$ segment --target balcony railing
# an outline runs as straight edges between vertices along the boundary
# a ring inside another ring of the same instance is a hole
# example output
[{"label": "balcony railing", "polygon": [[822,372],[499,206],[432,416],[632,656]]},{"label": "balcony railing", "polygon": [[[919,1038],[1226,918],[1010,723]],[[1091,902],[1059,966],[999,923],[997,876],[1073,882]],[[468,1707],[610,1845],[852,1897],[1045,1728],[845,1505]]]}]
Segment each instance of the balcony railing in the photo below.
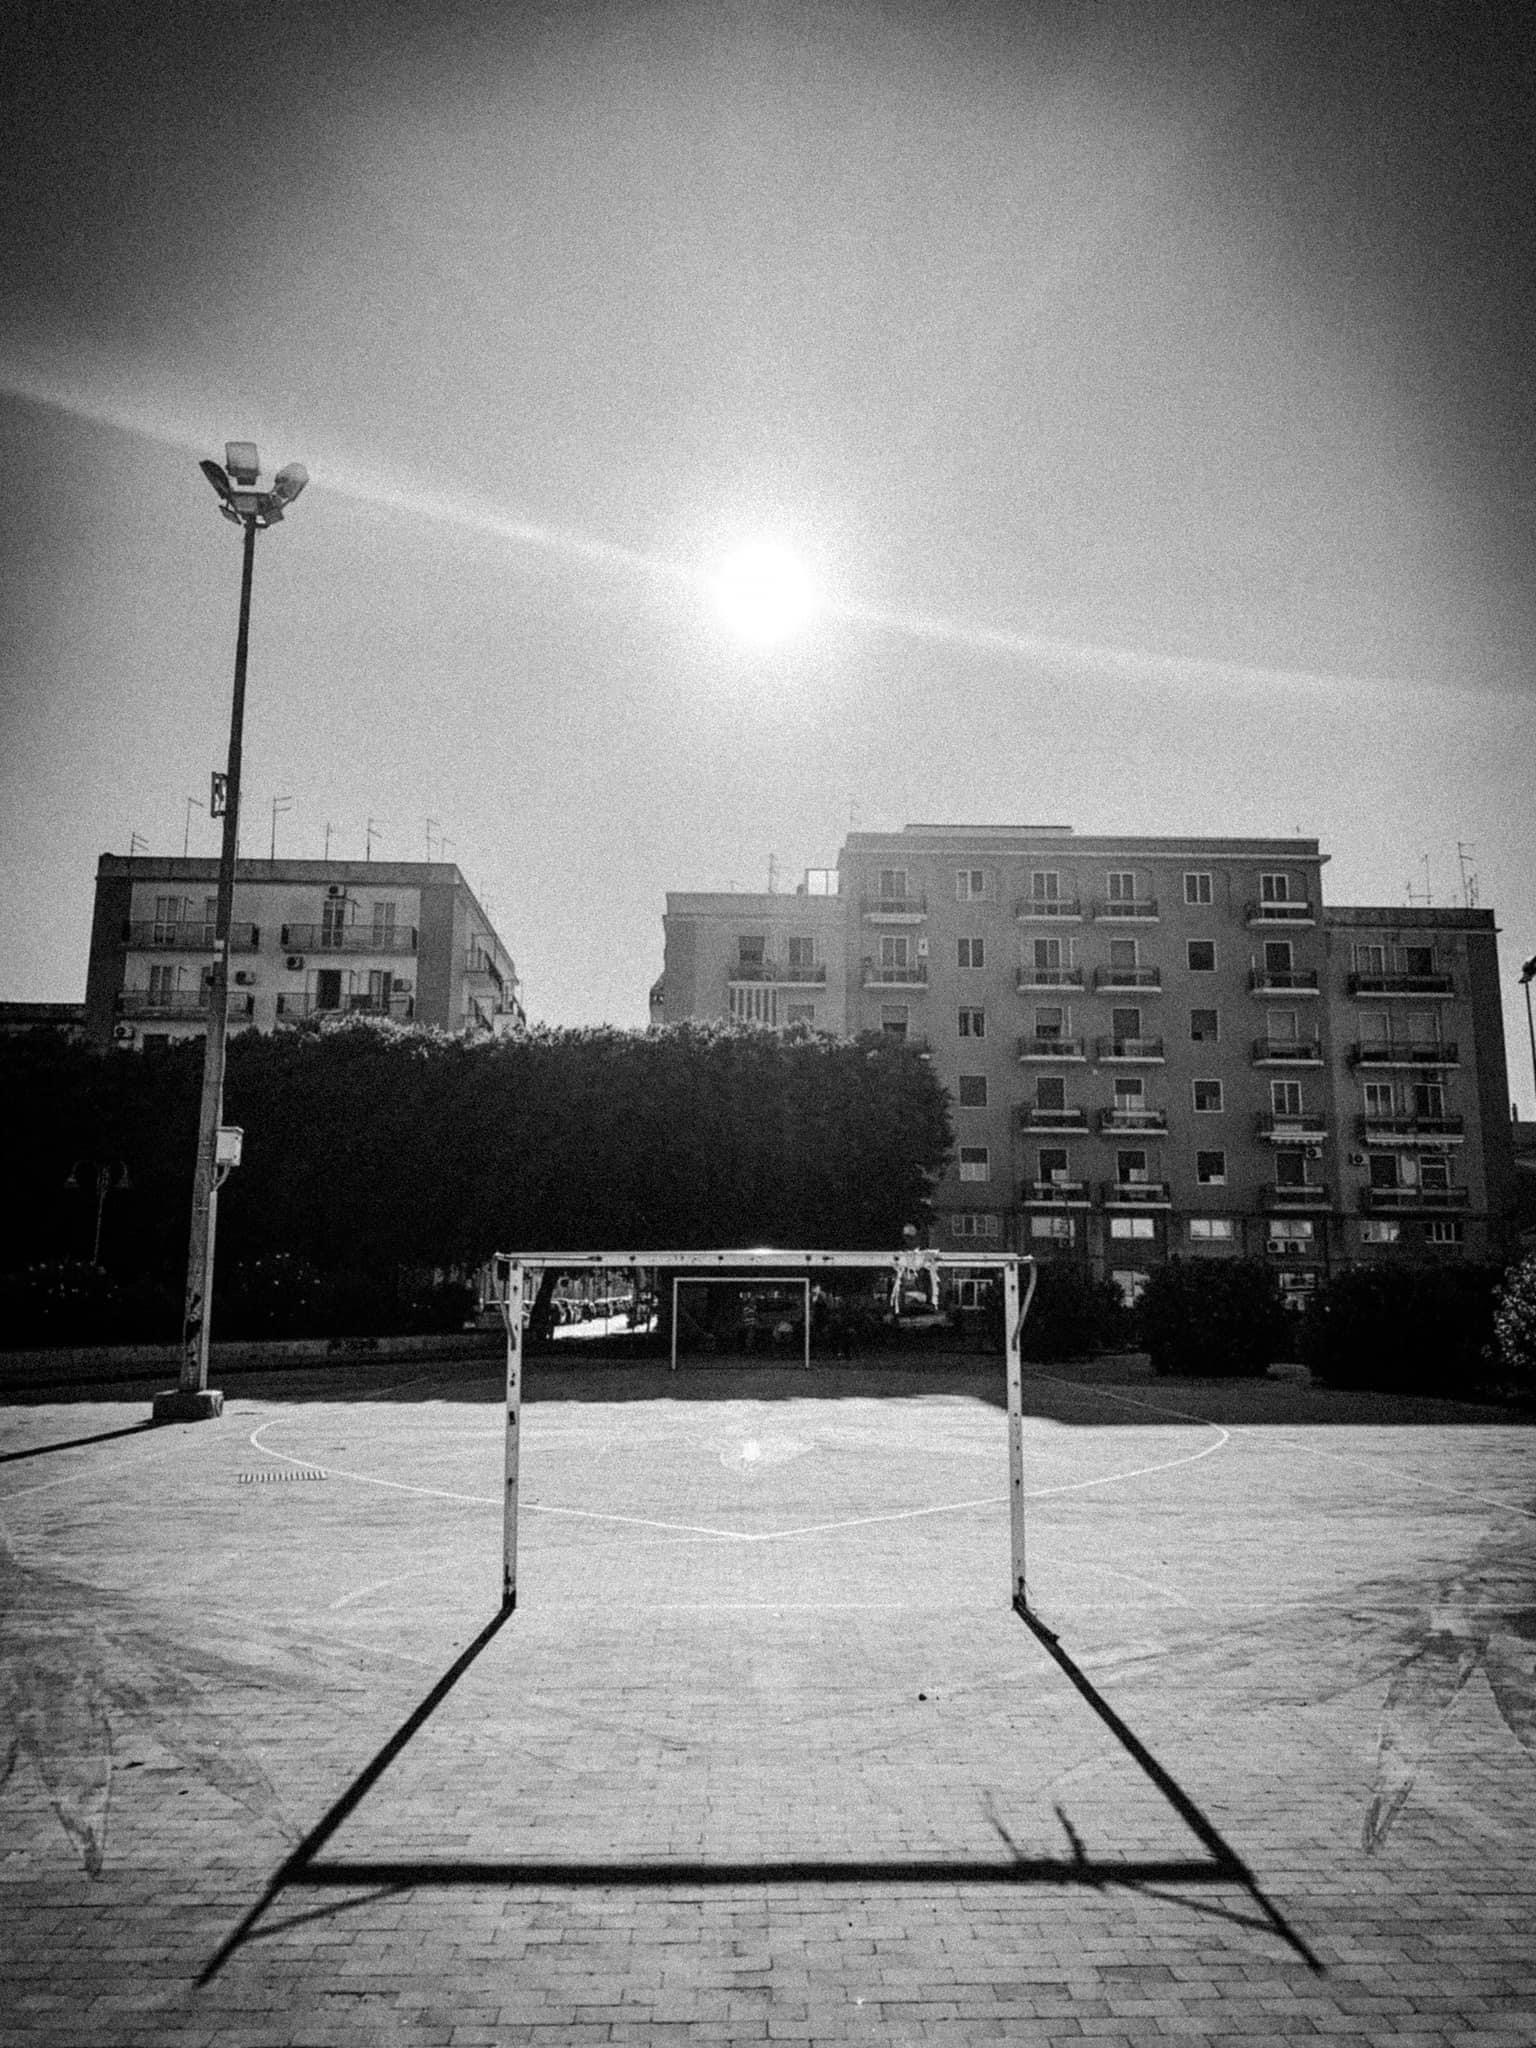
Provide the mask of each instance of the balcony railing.
[{"label": "balcony railing", "polygon": [[335,1001],[324,1000],[315,992],[281,992],[277,998],[276,1013],[280,1019],[350,1015],[387,1016],[400,1021],[414,1017],[414,994],[391,994],[384,998],[364,992],[345,992]]},{"label": "balcony railing", "polygon": [[1470,1188],[1463,1186],[1431,1187],[1420,1186],[1387,1188],[1370,1186],[1361,1190],[1361,1207],[1363,1211],[1376,1213],[1415,1210],[1441,1211],[1468,1207],[1470,1203]]},{"label": "balcony railing", "polygon": [[1356,1120],[1359,1133],[1366,1144],[1389,1145],[1454,1142],[1463,1140],[1465,1133],[1465,1118],[1459,1114],[1434,1117],[1406,1115],[1375,1116],[1368,1113]]},{"label": "balcony railing", "polygon": [[1085,983],[1083,969],[1079,967],[1041,967],[1025,965],[1019,968],[1016,974],[1016,988],[1019,993],[1063,988],[1081,989]]},{"label": "balcony railing", "polygon": [[1322,1050],[1319,1042],[1262,1037],[1253,1041],[1253,1060],[1260,1064],[1299,1065],[1317,1065],[1322,1063]]},{"label": "balcony railing", "polygon": [[1015,918],[1028,921],[1082,920],[1082,905],[1077,897],[1030,897],[1017,899],[1015,903]]},{"label": "balcony railing", "polygon": [[1084,1133],[1088,1126],[1088,1114],[1085,1108],[1044,1109],[1034,1105],[1024,1105],[1017,1111],[1020,1128],[1031,1132],[1058,1133]]},{"label": "balcony railing", "polygon": [[417,951],[417,930],[413,927],[359,924],[338,927],[321,924],[286,924],[281,927],[280,944],[283,950],[295,953],[322,952],[366,953],[376,955],[413,954]]},{"label": "balcony railing", "polygon": [[1033,1207],[1090,1206],[1091,1196],[1087,1184],[1078,1180],[1053,1179],[1043,1181],[1037,1180],[1022,1183],[1022,1200],[1024,1205]]},{"label": "balcony railing", "polygon": [[737,962],[731,970],[728,978],[731,983],[764,983],[784,985],[822,985],[827,979],[826,963],[785,963],[769,960],[758,962]]},{"label": "balcony railing", "polygon": [[1101,1037],[1097,1042],[1096,1051],[1099,1061],[1131,1063],[1161,1062],[1165,1059],[1164,1042],[1162,1037]]},{"label": "balcony railing", "polygon": [[1356,974],[1348,976],[1349,995],[1356,997],[1450,997],[1455,995],[1454,977],[1450,973],[1414,974]]},{"label": "balcony railing", "polygon": [[[215,925],[210,921],[168,923],[156,920],[126,922],[123,929],[124,944],[133,949],[212,952],[215,940]],[[230,929],[230,946],[232,951],[253,951],[260,945],[260,927],[252,923],[232,923]]]},{"label": "balcony railing", "polygon": [[1257,1115],[1256,1128],[1260,1137],[1274,1143],[1323,1143],[1329,1135],[1326,1120],[1319,1112],[1265,1112]]},{"label": "balcony railing", "polygon": [[1158,920],[1159,913],[1157,899],[1112,899],[1094,901],[1093,916],[1095,922],[1149,922]]},{"label": "balcony railing", "polygon": [[1326,1210],[1330,1204],[1330,1190],[1322,1184],[1275,1183],[1260,1189],[1261,1204],[1266,1208],[1277,1211]]},{"label": "balcony railing", "polygon": [[1250,988],[1252,993],[1259,996],[1272,995],[1317,995],[1319,991],[1319,975],[1316,969],[1273,969],[1260,967],[1253,970],[1250,976]]},{"label": "balcony railing", "polygon": [[1017,1042],[1017,1057],[1021,1060],[1062,1060],[1083,1061],[1086,1057],[1084,1040],[1079,1037],[1036,1033],[1020,1035]]},{"label": "balcony railing", "polygon": [[1248,902],[1245,907],[1245,921],[1250,926],[1272,924],[1302,925],[1314,922],[1313,908],[1309,901],[1287,900],[1278,901]]},{"label": "balcony railing", "polygon": [[886,919],[906,921],[927,916],[927,904],[925,895],[885,896],[864,896],[861,904],[863,915],[873,920]]},{"label": "balcony railing", "polygon": [[1169,1186],[1165,1181],[1139,1180],[1119,1180],[1103,1185],[1103,1200],[1107,1206],[1141,1208],[1171,1206]]},{"label": "balcony railing", "polygon": [[1353,1066],[1403,1067],[1424,1066],[1452,1067],[1459,1065],[1459,1049],[1456,1041],[1379,1041],[1357,1042],[1350,1048],[1349,1059]]},{"label": "balcony railing", "polygon": [[1106,993],[1121,992],[1161,992],[1161,969],[1154,966],[1135,967],[1106,967],[1094,971],[1094,991]]},{"label": "balcony railing", "polygon": [[[122,1016],[143,1021],[206,1021],[210,1011],[210,994],[207,988],[159,993],[141,989],[123,990],[117,1000],[117,1009]],[[227,1016],[232,1020],[254,1015],[254,996],[248,991],[230,990],[228,998]]]},{"label": "balcony railing", "polygon": [[896,964],[865,960],[863,964],[862,984],[868,988],[882,987],[925,988],[928,981],[928,967],[926,962]]},{"label": "balcony railing", "polygon": [[1166,1133],[1168,1124],[1166,1111],[1160,1109],[1112,1107],[1103,1109],[1099,1113],[1098,1128],[1103,1135],[1125,1135]]}]

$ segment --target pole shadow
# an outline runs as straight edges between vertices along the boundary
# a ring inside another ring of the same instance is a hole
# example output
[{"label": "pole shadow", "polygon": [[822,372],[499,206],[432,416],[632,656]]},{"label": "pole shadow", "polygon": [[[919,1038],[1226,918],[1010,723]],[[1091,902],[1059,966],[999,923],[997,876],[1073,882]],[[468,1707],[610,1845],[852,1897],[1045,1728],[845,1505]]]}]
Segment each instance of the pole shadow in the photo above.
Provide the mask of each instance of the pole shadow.
[{"label": "pole shadow", "polygon": [[149,1418],[133,1424],[72,1439],[59,1440],[19,1450],[0,1453],[0,1464],[34,1458],[58,1452],[145,1433],[155,1426]]}]

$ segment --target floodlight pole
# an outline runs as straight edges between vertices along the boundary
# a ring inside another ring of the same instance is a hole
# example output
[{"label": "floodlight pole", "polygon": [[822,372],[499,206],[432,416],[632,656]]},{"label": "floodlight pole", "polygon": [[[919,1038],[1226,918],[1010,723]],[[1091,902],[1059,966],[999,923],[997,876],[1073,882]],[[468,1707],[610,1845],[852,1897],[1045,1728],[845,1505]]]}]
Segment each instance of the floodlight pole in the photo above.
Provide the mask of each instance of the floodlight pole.
[{"label": "floodlight pole", "polygon": [[1536,976],[1536,955],[1532,955],[1522,966],[1521,981],[1524,988],[1532,1066],[1533,1090],[1536,1090],[1536,1023],[1533,1023],[1531,985]]},{"label": "floodlight pole", "polygon": [[279,520],[308,479],[299,464],[281,472],[270,490],[257,488],[257,451],[247,444],[229,444],[229,474],[211,462],[200,465],[219,496],[224,516],[242,527],[242,571],[209,1002],[196,1157],[194,1171],[178,1388],[155,1396],[152,1412],[155,1421],[189,1421],[220,1415],[223,1394],[208,1388],[218,1188],[229,1166],[220,1156],[227,1033],[232,915],[238,849],[244,712],[256,533]]}]

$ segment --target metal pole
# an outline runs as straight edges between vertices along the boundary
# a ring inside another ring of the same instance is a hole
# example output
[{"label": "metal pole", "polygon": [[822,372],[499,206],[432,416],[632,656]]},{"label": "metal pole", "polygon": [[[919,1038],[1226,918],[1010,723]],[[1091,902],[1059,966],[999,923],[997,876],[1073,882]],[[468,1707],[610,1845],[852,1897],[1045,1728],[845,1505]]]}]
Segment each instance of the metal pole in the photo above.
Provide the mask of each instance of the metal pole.
[{"label": "metal pole", "polygon": [[[1533,1092],[1536,1092],[1536,1024],[1533,1024],[1531,988],[1532,980],[1536,978],[1536,956],[1526,964],[1522,974],[1522,981],[1524,986],[1532,1064]],[[1533,1116],[1536,1116],[1536,1105],[1533,1105]]]},{"label": "metal pole", "polygon": [[518,1259],[509,1264],[507,1291],[503,1306],[507,1337],[502,1613],[516,1607],[516,1576],[520,1442],[521,1372],[524,1325],[523,1315],[525,1267]]},{"label": "metal pole", "polygon": [[251,515],[244,520],[241,591],[227,764],[226,803],[217,893],[213,959],[188,1254],[179,1385],[174,1395],[156,1397],[153,1413],[160,1419],[192,1419],[221,1413],[222,1394],[207,1389],[213,1280],[217,1134],[222,1120],[229,980],[229,949],[239,825],[240,782],[251,597],[257,522]]},{"label": "metal pole", "polygon": [[1009,1429],[1011,1558],[1014,1606],[1027,1608],[1023,1482],[1021,1333],[1022,1325],[1018,1262],[1010,1262],[1004,1273],[1005,1340]]}]

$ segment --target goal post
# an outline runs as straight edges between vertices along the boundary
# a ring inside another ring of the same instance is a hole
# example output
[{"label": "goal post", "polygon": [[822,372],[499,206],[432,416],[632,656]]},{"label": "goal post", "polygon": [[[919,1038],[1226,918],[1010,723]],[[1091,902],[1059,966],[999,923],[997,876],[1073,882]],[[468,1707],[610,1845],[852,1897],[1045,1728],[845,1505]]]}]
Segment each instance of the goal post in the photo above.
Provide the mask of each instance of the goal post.
[{"label": "goal post", "polygon": [[492,1294],[506,1325],[506,1358],[502,1612],[515,1608],[525,1307],[542,1272],[605,1269],[674,1272],[673,1368],[676,1364],[676,1293],[679,1275],[742,1283],[792,1278],[805,1289],[805,1356],[809,1365],[810,1293],[813,1274],[832,1271],[890,1273],[893,1305],[899,1301],[904,1284],[924,1273],[936,1279],[945,1272],[995,1276],[1002,1282],[1008,1417],[1010,1527],[1013,1607],[1027,1612],[1022,1429],[1022,1332],[1036,1286],[1037,1266],[1031,1256],[1007,1253],[947,1253],[918,1248],[892,1252],[754,1249],[533,1252],[496,1253],[490,1268]]}]

